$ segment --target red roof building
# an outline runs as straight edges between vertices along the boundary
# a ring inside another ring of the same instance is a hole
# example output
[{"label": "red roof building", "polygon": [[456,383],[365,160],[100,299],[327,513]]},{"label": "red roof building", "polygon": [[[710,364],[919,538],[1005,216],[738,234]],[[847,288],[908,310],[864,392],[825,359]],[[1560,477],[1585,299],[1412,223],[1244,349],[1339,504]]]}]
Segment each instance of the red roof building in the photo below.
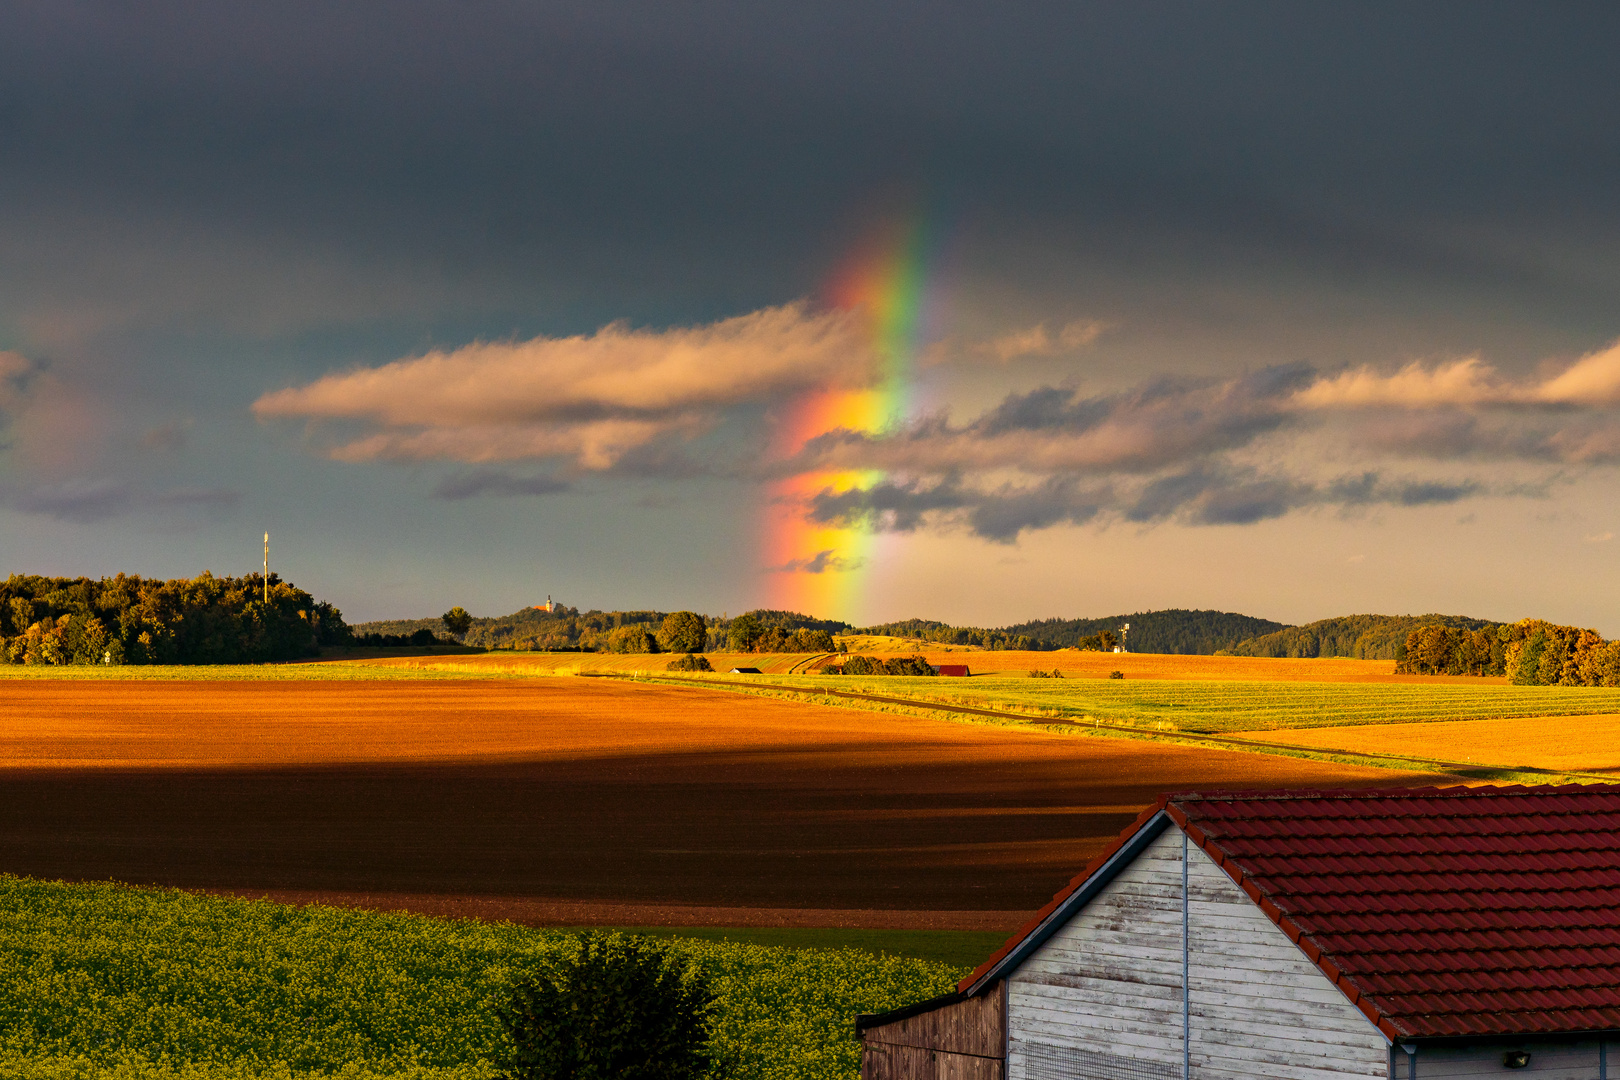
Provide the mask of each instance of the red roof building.
[{"label": "red roof building", "polygon": [[947,998],[861,1021],[866,1080],[918,1077],[923,1062],[972,1080],[1158,1080],[1207,1078],[1494,1077],[1520,1067],[1548,1077],[1608,1078],[1611,1040],[1620,1038],[1620,786],[1186,794],[1164,796]]},{"label": "red roof building", "polygon": [[937,673],[940,676],[951,677],[966,677],[970,675],[969,666],[964,664],[942,664],[937,666]]}]

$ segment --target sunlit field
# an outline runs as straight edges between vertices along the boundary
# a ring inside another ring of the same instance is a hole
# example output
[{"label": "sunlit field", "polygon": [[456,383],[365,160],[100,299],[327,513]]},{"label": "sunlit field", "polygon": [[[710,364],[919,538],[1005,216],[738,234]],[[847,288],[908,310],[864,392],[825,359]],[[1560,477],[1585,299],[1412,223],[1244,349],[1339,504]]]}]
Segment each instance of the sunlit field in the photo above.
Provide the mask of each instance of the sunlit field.
[{"label": "sunlit field", "polygon": [[1389,724],[1371,728],[1283,729],[1267,733],[1266,739],[1322,750],[1396,754],[1485,763],[1502,767],[1523,766],[1620,775],[1620,714],[1546,716],[1527,719],[1499,719]]},{"label": "sunlit field", "polygon": [[1092,719],[1159,730],[1204,733],[1250,732],[1349,725],[1380,725],[1442,720],[1507,719],[1620,712],[1620,688],[1508,686],[1497,680],[1435,682],[1428,684],[1312,683],[1293,681],[1142,680],[1085,680],[990,677],[969,680],[871,676],[849,677],[808,676],[720,677],[693,677],[738,688],[769,691],[771,687],[813,694],[831,690],[1003,711],[1009,720],[1084,722]]}]

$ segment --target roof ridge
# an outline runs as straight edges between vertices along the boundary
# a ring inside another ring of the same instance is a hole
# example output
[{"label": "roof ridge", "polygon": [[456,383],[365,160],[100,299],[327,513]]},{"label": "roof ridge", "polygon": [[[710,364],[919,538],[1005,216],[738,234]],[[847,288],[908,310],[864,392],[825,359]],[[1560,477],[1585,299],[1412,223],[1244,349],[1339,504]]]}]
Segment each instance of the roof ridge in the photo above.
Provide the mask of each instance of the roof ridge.
[{"label": "roof ridge", "polygon": [[1454,785],[1443,787],[1405,788],[1261,789],[1203,791],[1195,789],[1170,793],[1160,797],[1173,803],[1190,801],[1213,802],[1372,800],[1396,798],[1488,798],[1578,792],[1593,794],[1620,792],[1620,780],[1614,783],[1519,785]]}]

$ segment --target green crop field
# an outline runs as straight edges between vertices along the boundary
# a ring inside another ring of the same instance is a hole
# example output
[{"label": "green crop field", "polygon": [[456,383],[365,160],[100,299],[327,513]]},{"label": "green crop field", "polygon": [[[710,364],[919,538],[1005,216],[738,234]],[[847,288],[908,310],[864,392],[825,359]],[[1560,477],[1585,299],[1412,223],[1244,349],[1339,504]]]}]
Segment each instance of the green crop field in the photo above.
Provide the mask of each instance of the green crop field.
[{"label": "green crop field", "polygon": [[770,687],[847,691],[1021,713],[1037,723],[1042,719],[1084,720],[1090,718],[1145,727],[1203,733],[1246,732],[1301,727],[1620,713],[1620,688],[1388,683],[1322,683],[1267,681],[1044,679],[988,677],[945,681],[912,677],[766,676],[726,679],[726,685],[768,691]]},{"label": "green crop field", "polygon": [[[269,1080],[411,1078],[415,1080],[483,1080],[495,1074],[490,1059],[500,1034],[491,1010],[515,977],[571,945],[567,932],[318,907],[296,907],[110,884],[70,885],[0,875],[0,1075],[31,1080]],[[721,998],[715,1045],[739,1080],[848,1080],[859,1073],[852,1019],[859,1012],[881,1011],[945,992],[965,969],[852,949],[791,949],[677,938],[668,947],[711,974]]]}]

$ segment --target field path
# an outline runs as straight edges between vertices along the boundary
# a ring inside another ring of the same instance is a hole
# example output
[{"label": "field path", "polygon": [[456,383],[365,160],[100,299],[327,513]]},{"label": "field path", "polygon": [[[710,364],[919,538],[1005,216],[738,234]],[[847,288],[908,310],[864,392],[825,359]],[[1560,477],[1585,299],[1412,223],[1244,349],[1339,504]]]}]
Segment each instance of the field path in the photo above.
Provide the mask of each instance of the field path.
[{"label": "field path", "polygon": [[493,904],[513,913],[580,923],[583,908],[661,910],[667,923],[711,921],[714,909],[759,910],[762,923],[848,925],[863,912],[915,913],[915,925],[941,926],[939,912],[999,913],[991,922],[1038,906],[1160,791],[1194,788],[1423,785],[1442,778],[1328,763],[1126,740],[1086,738],[820,706],[702,689],[577,678],[290,682],[13,681],[5,684],[6,718],[0,736],[0,869],[46,878],[101,879],[275,895],[373,898],[375,903]]}]

